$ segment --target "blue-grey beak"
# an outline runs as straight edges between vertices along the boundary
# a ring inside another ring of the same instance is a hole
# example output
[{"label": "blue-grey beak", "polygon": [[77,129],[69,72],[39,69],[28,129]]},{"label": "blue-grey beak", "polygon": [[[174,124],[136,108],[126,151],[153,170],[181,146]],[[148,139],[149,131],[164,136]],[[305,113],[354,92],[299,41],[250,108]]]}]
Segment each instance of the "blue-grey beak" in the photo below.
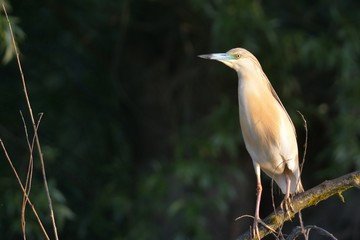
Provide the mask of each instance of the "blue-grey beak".
[{"label": "blue-grey beak", "polygon": [[226,53],[213,53],[215,54],[210,54],[198,55],[198,57],[206,59],[216,60],[221,61],[225,61],[234,59],[235,58],[231,55]]}]

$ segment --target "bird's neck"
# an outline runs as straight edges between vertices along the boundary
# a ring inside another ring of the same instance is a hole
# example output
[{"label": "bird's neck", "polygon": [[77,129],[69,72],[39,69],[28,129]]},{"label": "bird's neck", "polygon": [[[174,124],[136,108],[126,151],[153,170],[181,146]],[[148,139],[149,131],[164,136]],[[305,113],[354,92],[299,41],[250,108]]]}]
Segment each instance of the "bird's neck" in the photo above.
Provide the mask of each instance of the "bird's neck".
[{"label": "bird's neck", "polygon": [[261,69],[257,68],[256,70],[248,71],[244,71],[238,72],[238,80],[239,78],[238,87],[238,93],[239,107],[241,112],[246,115],[250,114],[248,108],[253,101],[260,102],[264,101],[266,99],[272,100],[271,92],[269,86],[268,80],[266,76]]},{"label": "bird's neck", "polygon": [[268,84],[268,80],[265,74],[262,70],[261,68],[255,68],[251,69],[245,68],[238,72],[239,86],[239,90],[245,91],[250,91],[254,94],[260,93],[258,94],[260,94],[264,92],[269,91]]}]

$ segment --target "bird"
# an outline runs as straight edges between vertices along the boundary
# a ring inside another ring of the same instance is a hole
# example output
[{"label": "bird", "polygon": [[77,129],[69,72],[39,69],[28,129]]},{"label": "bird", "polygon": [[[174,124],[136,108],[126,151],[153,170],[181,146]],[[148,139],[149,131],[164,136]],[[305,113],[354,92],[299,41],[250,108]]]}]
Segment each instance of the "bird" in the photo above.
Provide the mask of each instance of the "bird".
[{"label": "bird", "polygon": [[243,48],[235,48],[223,53],[218,53],[199,55],[197,56],[201,58],[220,61],[237,72],[238,80],[238,96],[240,127],[246,148],[252,160],[255,172],[257,183],[257,194],[253,227],[252,230],[254,238],[259,235],[258,223],[266,225],[261,219],[259,215],[262,190],[261,177],[261,171],[274,180],[285,196],[283,202],[287,208],[291,205],[290,196],[304,191],[301,180],[298,156],[298,150],[295,127],[289,115],[263,70],[257,58],[249,51]]}]

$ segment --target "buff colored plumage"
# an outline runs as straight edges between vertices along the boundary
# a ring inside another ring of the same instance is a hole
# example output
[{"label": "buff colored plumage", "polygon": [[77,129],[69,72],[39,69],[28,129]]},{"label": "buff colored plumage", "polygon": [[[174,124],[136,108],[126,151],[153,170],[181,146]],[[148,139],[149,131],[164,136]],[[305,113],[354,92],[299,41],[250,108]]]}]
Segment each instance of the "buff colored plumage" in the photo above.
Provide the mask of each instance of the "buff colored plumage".
[{"label": "buff colored plumage", "polygon": [[285,202],[289,200],[290,194],[294,194],[303,191],[298,160],[298,150],[294,125],[279,98],[261,67],[259,62],[254,55],[245,49],[241,48],[235,48],[225,53],[201,55],[199,57],[221,61],[222,62],[236,71],[238,75],[238,92],[240,124],[247,151],[248,151],[252,159],[257,179],[257,199],[255,213],[254,228],[254,234],[258,234],[258,222],[262,222],[259,216],[259,212],[262,187],[261,183],[260,170],[264,172],[275,181],[285,195]]}]

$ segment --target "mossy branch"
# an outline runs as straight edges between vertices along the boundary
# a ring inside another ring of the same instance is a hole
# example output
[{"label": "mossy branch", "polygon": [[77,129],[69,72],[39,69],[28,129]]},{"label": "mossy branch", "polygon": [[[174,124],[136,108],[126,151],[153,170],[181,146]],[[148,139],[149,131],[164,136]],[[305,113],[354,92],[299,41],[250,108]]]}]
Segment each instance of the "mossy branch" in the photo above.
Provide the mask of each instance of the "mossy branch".
[{"label": "mossy branch", "polygon": [[[292,218],[301,210],[317,204],[321,201],[325,200],[333,195],[338,194],[344,202],[342,192],[350,188],[355,187],[360,188],[360,171],[356,171],[335,179],[326,181],[315,187],[293,197],[292,201],[293,211],[289,211],[285,212],[279,207],[272,213],[263,220],[268,226],[275,230],[282,226],[284,223]],[[263,226],[259,225],[259,229],[260,237],[262,238],[271,233],[271,231]],[[251,237],[251,233],[252,232],[248,231],[236,238],[236,240],[248,240],[252,239]]]}]

